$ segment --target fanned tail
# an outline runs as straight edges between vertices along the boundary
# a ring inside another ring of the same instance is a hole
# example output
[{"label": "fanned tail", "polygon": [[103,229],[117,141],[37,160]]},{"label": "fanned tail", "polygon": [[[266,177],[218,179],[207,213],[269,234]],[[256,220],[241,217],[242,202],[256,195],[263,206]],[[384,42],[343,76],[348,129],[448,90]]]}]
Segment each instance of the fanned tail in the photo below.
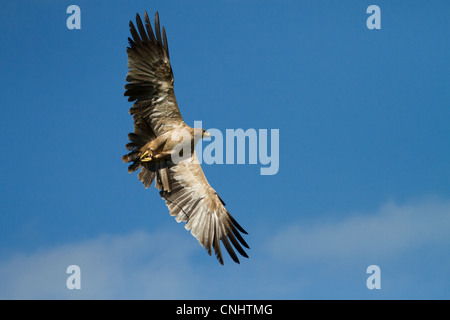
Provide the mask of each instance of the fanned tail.
[{"label": "fanned tail", "polygon": [[168,170],[168,163],[164,160],[157,162],[141,162],[141,148],[156,138],[155,134],[148,123],[144,118],[139,118],[135,123],[134,132],[129,134],[128,137],[130,141],[126,146],[126,147],[130,152],[122,157],[123,162],[127,163],[131,163],[128,168],[128,173],[133,173],[142,167],[142,169],[138,175],[139,181],[141,181],[147,189],[155,179],[155,188],[169,192],[171,191],[171,185]]},{"label": "fanned tail", "polygon": [[155,168],[154,164],[147,164],[141,161],[140,156],[140,149],[146,144],[154,140],[156,136],[150,126],[145,119],[141,118],[135,121],[134,129],[134,133],[129,133],[128,138],[130,142],[126,144],[126,147],[130,152],[122,157],[123,162],[128,163],[132,162],[128,168],[128,172],[131,173],[136,171],[142,167],[141,171],[138,175],[139,180],[143,183],[147,189],[152,183],[155,177]]}]

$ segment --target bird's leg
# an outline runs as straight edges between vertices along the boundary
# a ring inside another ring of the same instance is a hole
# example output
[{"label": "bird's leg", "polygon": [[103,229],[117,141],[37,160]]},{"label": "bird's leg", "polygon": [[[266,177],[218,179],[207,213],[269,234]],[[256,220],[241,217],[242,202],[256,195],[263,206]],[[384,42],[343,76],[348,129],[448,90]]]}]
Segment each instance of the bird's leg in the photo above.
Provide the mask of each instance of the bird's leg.
[{"label": "bird's leg", "polygon": [[167,139],[166,135],[162,135],[153,140],[149,142],[141,149],[142,154],[141,152],[140,158],[141,162],[148,162],[154,160],[154,158],[158,155],[159,151],[166,141]]},{"label": "bird's leg", "polygon": [[164,151],[156,153],[152,153],[152,150],[148,150],[142,155],[141,156],[141,162],[159,161],[160,160],[163,158],[166,158],[171,156],[172,155],[171,151]]}]

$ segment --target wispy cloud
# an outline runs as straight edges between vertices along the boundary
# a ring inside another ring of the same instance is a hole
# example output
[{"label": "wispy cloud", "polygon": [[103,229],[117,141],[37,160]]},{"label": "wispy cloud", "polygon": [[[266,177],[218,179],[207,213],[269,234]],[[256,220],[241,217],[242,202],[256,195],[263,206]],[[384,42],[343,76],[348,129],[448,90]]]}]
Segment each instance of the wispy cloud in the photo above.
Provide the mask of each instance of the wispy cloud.
[{"label": "wispy cloud", "polygon": [[[286,297],[364,299],[380,298],[389,299],[404,299],[449,298],[450,292],[448,270],[450,266],[450,201],[433,198],[403,204],[389,203],[372,212],[347,213],[327,220],[322,217],[314,221],[291,221],[290,225],[280,229],[267,243],[267,254],[271,261],[276,261],[278,272],[282,271],[285,277],[278,278],[279,286],[289,287],[294,282],[301,284],[297,289],[292,289]],[[365,284],[367,278],[366,269],[371,264],[380,265],[382,274],[382,290],[368,290]]]},{"label": "wispy cloud", "polygon": [[[115,236],[105,235],[82,243],[60,246],[47,250],[38,251],[30,255],[19,255],[0,264],[0,298],[15,299],[32,299],[36,298],[51,299],[75,299],[79,298],[88,299],[98,299],[145,298],[149,299],[168,298],[177,298],[183,293],[188,292],[196,276],[190,266],[188,257],[194,247],[176,235],[159,232],[152,235],[142,231],[138,231],[124,236]],[[66,286],[66,268],[73,264],[79,265],[81,269],[81,290],[68,290]]]},{"label": "wispy cloud", "polygon": [[450,244],[450,202],[434,199],[429,199],[420,202],[400,205],[391,202],[381,207],[375,212],[366,212],[350,214],[346,214],[344,219],[334,218],[332,222],[321,220],[315,224],[298,222],[293,224],[278,232],[270,241],[269,250],[271,254],[279,260],[282,259],[290,262],[308,262],[332,259],[336,261],[360,258],[388,258],[394,255],[425,245],[444,243]]},{"label": "wispy cloud", "polygon": [[[138,231],[125,235],[104,235],[88,241],[39,250],[31,254],[20,254],[0,262],[0,299],[131,299],[264,298],[347,298],[341,288],[354,286],[351,291],[354,298],[363,297],[366,291],[364,263],[382,261],[382,270],[390,269],[384,275],[383,286],[386,296],[403,298],[410,295],[411,288],[423,294],[432,289],[426,287],[430,277],[424,277],[424,273],[437,271],[432,262],[409,257],[435,246],[439,248],[450,248],[450,201],[433,199],[415,203],[403,204],[388,203],[374,212],[347,214],[329,221],[322,220],[312,223],[299,220],[265,238],[265,233],[253,235],[253,239],[258,239],[258,243],[252,246],[251,258],[239,266],[230,263],[223,267],[218,265],[213,257],[206,257],[212,264],[198,264],[196,259],[201,248],[188,233],[163,231],[151,233]],[[66,286],[66,267],[73,264],[80,265],[82,290],[68,290]],[[400,256],[402,260],[421,264],[419,268],[398,268],[393,261]],[[431,258],[440,261],[440,269],[448,267],[449,259],[441,259],[440,253],[431,253]],[[437,288],[445,291],[442,277],[434,279],[433,291]],[[389,277],[395,280],[391,286],[397,288],[389,291]]]}]

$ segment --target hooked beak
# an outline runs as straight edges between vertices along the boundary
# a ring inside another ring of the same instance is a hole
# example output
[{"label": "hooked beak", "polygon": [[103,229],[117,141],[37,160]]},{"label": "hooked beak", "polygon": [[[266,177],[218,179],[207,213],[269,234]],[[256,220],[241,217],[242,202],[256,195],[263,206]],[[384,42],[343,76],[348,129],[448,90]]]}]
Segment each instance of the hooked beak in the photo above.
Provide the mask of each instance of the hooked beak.
[{"label": "hooked beak", "polygon": [[207,131],[205,131],[203,135],[203,137],[212,137],[212,135]]}]

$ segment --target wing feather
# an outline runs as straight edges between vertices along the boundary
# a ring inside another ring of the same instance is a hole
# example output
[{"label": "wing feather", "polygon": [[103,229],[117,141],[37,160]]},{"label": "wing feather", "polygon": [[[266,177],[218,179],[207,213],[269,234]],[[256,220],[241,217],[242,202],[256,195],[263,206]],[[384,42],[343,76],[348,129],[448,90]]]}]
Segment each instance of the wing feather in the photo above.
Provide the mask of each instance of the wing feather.
[{"label": "wing feather", "polygon": [[173,85],[174,81],[173,74],[170,62],[166,32],[164,28],[162,36],[160,26],[158,13],[155,14],[155,35],[153,31],[147,12],[145,12],[144,17],[145,27],[139,14],[136,15],[136,26],[130,21],[130,31],[129,46],[127,49],[129,71],[126,77],[125,94],[129,101],[134,103],[130,110],[130,114],[132,114],[135,121],[140,118],[146,119],[157,136],[158,136],[181,125],[183,120],[176,101]]},{"label": "wing feather", "polygon": [[186,222],[185,228],[191,231],[192,235],[196,237],[201,245],[205,248],[210,255],[214,251],[217,258],[222,265],[223,263],[223,257],[220,245],[221,241],[232,260],[239,264],[239,259],[234,250],[235,248],[241,256],[248,258],[248,256],[242,247],[249,248],[239,231],[247,235],[247,233],[235,220],[227,210],[223,202],[212,187],[209,185],[194,152],[192,157],[184,160],[175,165],[169,165],[169,176],[172,182],[173,187],[172,192],[160,191],[161,197],[165,200],[171,215],[175,216],[178,222]]}]

